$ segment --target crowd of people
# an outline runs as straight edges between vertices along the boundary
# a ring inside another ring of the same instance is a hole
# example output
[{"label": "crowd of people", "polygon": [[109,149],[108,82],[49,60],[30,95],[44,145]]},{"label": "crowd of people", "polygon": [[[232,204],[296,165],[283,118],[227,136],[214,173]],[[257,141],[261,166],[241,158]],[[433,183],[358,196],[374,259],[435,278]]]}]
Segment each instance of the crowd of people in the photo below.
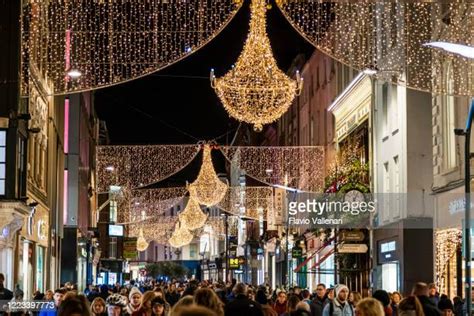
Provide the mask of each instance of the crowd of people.
[{"label": "crowd of people", "polygon": [[[36,292],[32,299],[54,302],[54,308],[31,312],[23,311],[10,312],[14,316],[30,315],[49,316],[120,316],[124,315],[139,316],[442,316],[459,316],[465,312],[464,302],[458,296],[452,301],[445,295],[439,295],[434,284],[416,283],[410,296],[404,297],[398,292],[389,293],[383,290],[377,290],[365,299],[360,293],[352,291],[343,283],[331,288],[326,288],[325,284],[318,284],[314,292],[296,287],[290,288],[286,291],[281,289],[271,289],[269,285],[254,286],[233,281],[226,284],[194,280],[184,283],[152,280],[146,283],[136,283],[132,281],[124,285],[116,284],[113,288],[106,285],[96,286],[89,285],[85,291],[79,292],[73,284],[67,283],[56,291]],[[21,300],[23,294],[16,291],[12,292],[4,288],[4,276],[0,273],[0,300]]]}]

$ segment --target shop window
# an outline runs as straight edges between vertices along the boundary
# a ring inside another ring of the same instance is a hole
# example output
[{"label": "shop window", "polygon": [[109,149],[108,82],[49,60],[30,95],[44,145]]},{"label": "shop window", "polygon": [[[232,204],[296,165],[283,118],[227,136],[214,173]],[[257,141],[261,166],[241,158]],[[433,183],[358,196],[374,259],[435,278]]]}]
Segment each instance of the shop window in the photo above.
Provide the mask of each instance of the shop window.
[{"label": "shop window", "polygon": [[398,275],[399,277],[398,268],[398,263],[394,262],[395,263],[387,263],[382,265],[382,288],[387,291],[390,292],[398,291]]},{"label": "shop window", "polygon": [[6,174],[6,130],[0,130],[0,195],[5,195]]},{"label": "shop window", "polygon": [[117,256],[117,237],[110,237],[109,242],[109,258],[116,258]]}]

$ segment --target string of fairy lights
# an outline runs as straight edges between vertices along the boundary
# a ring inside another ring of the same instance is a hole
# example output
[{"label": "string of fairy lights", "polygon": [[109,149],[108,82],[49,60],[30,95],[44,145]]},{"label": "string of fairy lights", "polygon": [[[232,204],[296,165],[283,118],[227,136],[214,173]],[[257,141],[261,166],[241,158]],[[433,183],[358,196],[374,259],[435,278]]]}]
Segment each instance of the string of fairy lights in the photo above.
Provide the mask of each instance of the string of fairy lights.
[{"label": "string of fairy lights", "polygon": [[[277,4],[286,18],[298,32],[316,47],[335,59],[360,70],[370,69],[375,71],[375,76],[383,80],[387,80],[416,89],[441,94],[474,96],[473,60],[439,51],[423,45],[430,42],[443,41],[473,46],[473,38],[474,21],[471,17],[474,13],[474,3],[454,1],[380,1],[371,0],[361,2],[351,1],[344,1],[278,0]],[[443,75],[453,82],[453,86],[449,91],[444,83]],[[453,71],[446,73],[443,66],[451,63]]]},{"label": "string of fairy lights", "polygon": [[437,285],[440,292],[445,293],[450,293],[449,289],[447,288],[449,283],[449,273],[448,269],[450,260],[455,257],[458,249],[461,245],[462,241],[462,233],[461,229],[453,228],[440,230],[435,231],[435,246],[436,244],[435,253],[435,272]]},{"label": "string of fairy lights", "polygon": [[262,131],[263,125],[273,122],[286,112],[294,99],[301,91],[304,82],[297,71],[295,81],[280,70],[273,55],[269,39],[266,30],[266,15],[267,7],[266,0],[252,0],[250,7],[251,14],[250,23],[250,29],[243,49],[236,63],[229,72],[220,78],[216,78],[212,69],[211,74],[211,85],[215,90],[224,107],[231,116],[238,120],[253,124],[256,131]]},{"label": "string of fairy lights", "polygon": [[[34,67],[42,71],[54,87],[54,94],[63,94],[101,88],[134,79],[149,74],[165,67],[191,54],[211,40],[226,26],[241,6],[242,1],[228,0],[207,1],[203,0],[181,1],[104,0],[66,1],[54,0],[50,1],[36,0],[29,0],[24,7],[21,21],[22,29],[21,45],[22,53],[21,93],[28,96],[30,77],[30,68]],[[74,70],[80,77],[66,77],[70,70]]]}]

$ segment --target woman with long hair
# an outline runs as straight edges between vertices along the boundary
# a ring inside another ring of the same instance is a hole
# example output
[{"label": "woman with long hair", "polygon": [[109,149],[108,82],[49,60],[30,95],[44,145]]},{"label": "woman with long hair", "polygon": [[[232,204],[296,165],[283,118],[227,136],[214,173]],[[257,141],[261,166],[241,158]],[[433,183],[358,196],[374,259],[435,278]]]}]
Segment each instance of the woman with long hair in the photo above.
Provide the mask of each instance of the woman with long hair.
[{"label": "woman with long hair", "polygon": [[198,305],[206,307],[212,310],[219,316],[223,316],[224,314],[224,310],[222,302],[214,291],[208,288],[201,288],[196,291],[194,295],[194,303]]},{"label": "woman with long hair", "polygon": [[356,315],[361,316],[384,316],[385,314],[384,309],[382,305],[379,300],[372,298],[367,298],[360,300],[356,305]]},{"label": "woman with long hair", "polygon": [[106,309],[106,304],[105,300],[100,297],[97,297],[92,301],[91,306],[92,315],[95,316],[103,316],[107,314]]},{"label": "woman with long hair", "polygon": [[421,304],[419,300],[416,296],[408,296],[401,301],[398,307],[398,316],[425,316],[422,305]]},{"label": "woman with long hair", "polygon": [[138,310],[132,313],[132,316],[152,316],[152,300],[156,297],[156,293],[153,291],[148,291],[143,294],[141,304]]},{"label": "woman with long hair", "polygon": [[170,314],[171,315],[175,315],[176,311],[181,308],[195,304],[194,303],[194,297],[190,295],[186,295],[186,296],[181,297],[181,299],[176,302],[171,309]]}]

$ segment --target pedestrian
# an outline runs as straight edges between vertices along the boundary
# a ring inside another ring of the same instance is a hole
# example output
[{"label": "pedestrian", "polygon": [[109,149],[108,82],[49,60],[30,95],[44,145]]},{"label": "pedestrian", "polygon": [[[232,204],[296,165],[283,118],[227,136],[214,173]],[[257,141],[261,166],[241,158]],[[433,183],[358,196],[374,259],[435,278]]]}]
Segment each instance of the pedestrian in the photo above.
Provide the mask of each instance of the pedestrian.
[{"label": "pedestrian", "polygon": [[405,298],[400,301],[398,308],[398,315],[401,316],[425,316],[422,305],[421,304],[419,300],[416,296],[412,295]]},{"label": "pedestrian", "polygon": [[454,314],[457,316],[461,316],[463,313],[463,307],[464,303],[461,297],[457,296],[456,295],[453,299],[454,310]]},{"label": "pedestrian", "polygon": [[[310,316],[311,314],[310,306],[305,302],[303,301],[299,301],[296,306],[295,310],[290,313],[289,315],[292,316]],[[297,295],[298,299],[300,298]]]},{"label": "pedestrian", "polygon": [[233,290],[234,296],[234,300],[228,303],[225,307],[225,316],[263,316],[263,313],[260,304],[254,301],[250,300],[247,296],[247,286],[242,283],[237,283]]},{"label": "pedestrian", "polygon": [[291,314],[297,310],[297,306],[300,301],[299,297],[293,292],[293,294],[289,294],[288,299],[287,309],[284,315],[287,316],[291,315]]},{"label": "pedestrian", "polygon": [[438,292],[435,284],[434,283],[430,283],[428,286],[429,292],[429,298],[433,305],[438,306],[438,304],[440,300],[440,296]]},{"label": "pedestrian", "polygon": [[420,282],[415,284],[412,291],[412,295],[416,295],[419,300],[423,308],[423,309],[425,316],[439,316],[442,314],[441,313],[437,307],[429,297],[429,289],[427,284],[422,282]]},{"label": "pedestrian", "polygon": [[284,315],[287,311],[288,307],[287,297],[286,292],[282,291],[281,291],[277,293],[277,298],[275,303],[273,306],[274,309],[278,316]]},{"label": "pedestrian", "polygon": [[110,316],[122,316],[124,310],[127,304],[127,298],[117,293],[114,293],[108,297],[106,301],[107,311],[107,315]]},{"label": "pedestrian", "polygon": [[41,310],[39,316],[55,316],[57,315],[57,311],[67,292],[66,289],[60,288],[56,289],[53,295],[54,309],[48,308]]},{"label": "pedestrian", "polygon": [[132,316],[150,316],[152,312],[152,300],[156,297],[156,293],[153,291],[148,291],[143,294],[141,304],[138,310],[132,313]]},{"label": "pedestrian", "polygon": [[189,295],[186,295],[176,302],[174,306],[171,309],[170,314],[171,316],[176,314],[176,311],[181,308],[187,306],[194,304],[194,300],[193,296]]},{"label": "pedestrian", "polygon": [[89,303],[85,295],[72,293],[68,293],[64,298],[59,307],[57,311],[57,316],[91,316],[91,312],[89,307]]},{"label": "pedestrian", "polygon": [[165,303],[166,303],[164,299],[160,296],[156,296],[151,302],[152,310],[152,316],[165,316],[167,315]]},{"label": "pedestrian", "polygon": [[173,283],[172,282],[168,290],[165,297],[166,301],[171,305],[169,306],[174,306],[174,305],[180,298],[180,296],[178,292],[177,291],[176,285]]},{"label": "pedestrian", "polygon": [[216,316],[215,312],[207,308],[193,304],[189,306],[183,306],[180,308],[173,314],[170,316]]},{"label": "pedestrian", "polygon": [[53,300],[54,292],[51,290],[47,290],[45,293],[45,295],[43,299],[43,300],[47,301],[51,301]]},{"label": "pedestrian", "polygon": [[92,316],[103,316],[107,315],[106,308],[106,303],[101,297],[97,297],[92,301],[91,306],[91,308]]},{"label": "pedestrian", "polygon": [[361,294],[359,292],[355,291],[351,291],[351,292],[348,299],[349,303],[355,308],[355,307],[362,298]]},{"label": "pedestrian", "polygon": [[392,316],[392,309],[390,305],[391,301],[389,294],[386,291],[382,290],[376,290],[372,295],[373,298],[376,299],[382,304],[384,311],[385,316]]},{"label": "pedestrian", "polygon": [[212,310],[216,313],[217,316],[224,316],[224,309],[223,304],[218,297],[216,293],[212,290],[208,288],[201,288],[196,291],[194,295],[194,303],[198,305],[206,307]]},{"label": "pedestrian", "polygon": [[437,308],[441,311],[443,316],[453,316],[454,311],[454,307],[453,304],[449,298],[445,297],[446,298],[440,298]]},{"label": "pedestrian", "polygon": [[3,273],[0,273],[0,300],[11,300],[13,297],[13,292],[4,287],[5,277]]},{"label": "pedestrian", "polygon": [[396,291],[391,294],[391,301],[392,315],[394,316],[398,316],[398,306],[401,300],[402,300],[402,295],[398,292]]},{"label": "pedestrian", "polygon": [[263,314],[265,316],[278,316],[276,312],[271,306],[267,304],[263,304],[265,305],[261,305]]},{"label": "pedestrian", "polygon": [[349,290],[347,286],[343,284],[335,286],[334,293],[334,299],[327,304],[324,308],[323,312],[323,316],[354,316],[354,308],[348,303]]},{"label": "pedestrian", "polygon": [[143,296],[139,289],[135,287],[132,287],[132,288],[129,295],[129,302],[127,305],[126,310],[129,315],[133,315],[131,314],[136,311],[140,308],[142,296]]},{"label": "pedestrian", "polygon": [[260,305],[266,305],[268,304],[268,300],[267,296],[265,292],[267,290],[263,287],[260,287],[257,291],[255,299]]},{"label": "pedestrian", "polygon": [[356,305],[356,314],[359,316],[384,316],[385,314],[384,309],[380,301],[374,298],[364,298],[366,299],[361,299]]},{"label": "pedestrian", "polygon": [[313,303],[318,306],[318,310],[319,309],[322,311],[329,301],[326,294],[326,288],[325,284],[321,283],[316,286],[315,295],[315,296],[313,299]]}]

